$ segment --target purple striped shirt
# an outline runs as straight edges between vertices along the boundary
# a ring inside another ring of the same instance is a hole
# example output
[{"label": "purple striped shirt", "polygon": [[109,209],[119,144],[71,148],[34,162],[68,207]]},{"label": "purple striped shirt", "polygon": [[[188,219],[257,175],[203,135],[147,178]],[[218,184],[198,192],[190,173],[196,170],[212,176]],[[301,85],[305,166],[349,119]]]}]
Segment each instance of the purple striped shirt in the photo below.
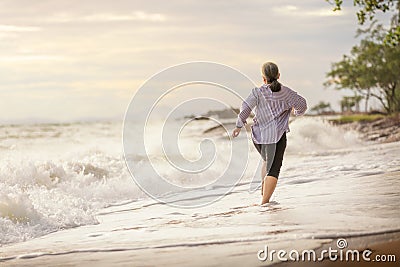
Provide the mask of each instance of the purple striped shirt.
[{"label": "purple striped shirt", "polygon": [[303,115],[307,108],[306,100],[291,89],[282,85],[280,92],[272,92],[268,84],[264,84],[258,88],[253,88],[249,95],[242,104],[241,109],[236,124],[237,127],[243,127],[252,110],[256,107],[255,112],[254,123],[252,127],[252,138],[255,143],[260,144],[268,144],[277,143],[283,134],[285,132],[289,132],[289,121],[290,113],[292,109],[295,116]]}]

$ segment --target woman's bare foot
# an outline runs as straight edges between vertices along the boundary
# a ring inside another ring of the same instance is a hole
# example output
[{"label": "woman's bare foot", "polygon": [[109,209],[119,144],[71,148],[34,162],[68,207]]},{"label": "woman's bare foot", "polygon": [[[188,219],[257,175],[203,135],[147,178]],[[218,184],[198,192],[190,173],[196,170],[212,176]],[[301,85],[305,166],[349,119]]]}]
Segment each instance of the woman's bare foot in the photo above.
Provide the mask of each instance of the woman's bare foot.
[{"label": "woman's bare foot", "polygon": [[262,205],[269,202],[270,198],[272,195],[275,189],[278,179],[272,176],[267,176],[265,180],[265,184],[264,184],[262,200],[261,205]]}]

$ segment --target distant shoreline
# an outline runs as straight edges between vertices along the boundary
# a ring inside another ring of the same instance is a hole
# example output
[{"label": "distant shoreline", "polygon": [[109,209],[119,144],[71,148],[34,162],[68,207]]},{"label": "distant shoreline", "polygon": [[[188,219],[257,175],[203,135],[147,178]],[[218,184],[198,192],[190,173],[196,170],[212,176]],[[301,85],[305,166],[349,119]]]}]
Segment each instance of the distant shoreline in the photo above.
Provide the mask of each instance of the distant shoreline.
[{"label": "distant shoreline", "polygon": [[381,116],[373,115],[361,115],[357,114],[353,116],[354,120],[352,120],[352,116],[342,116],[341,118],[329,120],[333,125],[336,125],[346,130],[355,130],[361,134],[361,138],[366,141],[373,141],[383,143],[395,142],[400,141],[400,114],[390,115],[392,116],[386,115],[387,116],[379,115]]}]

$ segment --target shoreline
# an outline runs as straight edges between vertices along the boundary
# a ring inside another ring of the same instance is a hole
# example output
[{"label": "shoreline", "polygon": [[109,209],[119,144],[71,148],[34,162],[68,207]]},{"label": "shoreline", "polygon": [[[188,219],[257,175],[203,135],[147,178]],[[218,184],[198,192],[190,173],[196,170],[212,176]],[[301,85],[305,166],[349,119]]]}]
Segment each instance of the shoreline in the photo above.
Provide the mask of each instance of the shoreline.
[{"label": "shoreline", "polygon": [[161,265],[168,266],[262,266],[275,266],[279,267],[296,266],[300,267],[307,266],[397,266],[400,259],[400,231],[392,233],[375,234],[359,237],[344,237],[348,243],[348,249],[360,251],[360,256],[363,250],[368,249],[372,251],[371,260],[377,255],[395,255],[395,261],[390,262],[340,261],[331,261],[327,258],[321,261],[314,261],[285,262],[277,261],[276,256],[273,261],[268,260],[262,261],[257,258],[257,252],[271,243],[272,249],[289,251],[294,249],[300,251],[314,248],[316,255],[320,255],[321,250],[330,248],[337,249],[337,239],[309,239],[283,240],[276,242],[276,240],[259,240],[222,243],[206,243],[195,245],[150,247],[138,250],[120,249],[116,248],[109,251],[82,251],[76,250],[62,253],[46,254],[39,256],[33,254],[20,255],[16,258],[0,262],[4,266],[90,266],[94,265],[99,266],[157,266]]},{"label": "shoreline", "polygon": [[[388,143],[400,141],[400,114],[396,114],[392,115],[387,115],[383,117],[372,118],[366,119],[362,118],[358,120],[354,121],[344,121],[340,119],[334,119],[328,120],[331,124],[339,127],[345,130],[354,130],[360,133],[360,138],[365,141],[370,141],[382,143]],[[372,115],[364,115],[368,118],[368,116],[374,116]]]}]

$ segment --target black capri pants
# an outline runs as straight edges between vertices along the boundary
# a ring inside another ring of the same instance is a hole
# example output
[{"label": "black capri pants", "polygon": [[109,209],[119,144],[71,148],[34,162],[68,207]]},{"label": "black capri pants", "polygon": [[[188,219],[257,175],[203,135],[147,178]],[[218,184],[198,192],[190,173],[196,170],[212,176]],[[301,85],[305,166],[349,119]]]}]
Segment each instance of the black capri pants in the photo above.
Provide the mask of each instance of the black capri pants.
[{"label": "black capri pants", "polygon": [[278,179],[283,160],[283,158],[287,143],[286,132],[285,132],[280,139],[276,144],[257,144],[253,142],[257,150],[260,154],[263,160],[267,162],[267,174],[268,176],[272,176]]}]

